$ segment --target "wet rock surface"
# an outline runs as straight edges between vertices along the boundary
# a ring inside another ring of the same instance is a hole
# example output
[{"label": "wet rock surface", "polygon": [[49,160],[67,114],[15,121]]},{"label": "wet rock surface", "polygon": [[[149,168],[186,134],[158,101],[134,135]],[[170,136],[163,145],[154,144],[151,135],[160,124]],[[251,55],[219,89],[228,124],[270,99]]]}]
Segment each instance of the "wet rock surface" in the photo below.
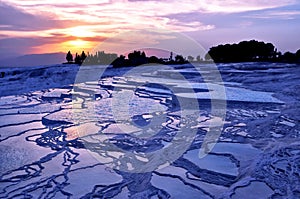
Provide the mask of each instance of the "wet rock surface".
[{"label": "wet rock surface", "polygon": [[[24,84],[17,80],[6,82],[8,75],[1,79],[3,85],[0,100],[0,198],[298,198],[300,194],[300,116],[299,79],[300,67],[296,65],[272,64],[263,64],[264,70],[257,69],[257,63],[250,63],[244,66],[240,64],[231,64],[217,65],[224,82],[214,82],[213,75],[216,71],[210,69],[210,65],[199,65],[201,73],[207,74],[205,83],[196,69],[188,65],[172,71],[157,68],[147,69],[139,73],[127,73],[132,69],[108,69],[100,79],[93,78],[86,82],[83,77],[76,83],[73,71],[70,75],[70,80],[66,80],[69,68],[65,68],[62,73],[55,72],[56,78],[50,78],[54,69],[47,68],[21,71],[14,76],[27,78],[28,87],[43,78],[56,82],[52,85],[44,83],[25,89],[23,93],[13,93],[13,84]],[[227,102],[221,133],[216,143],[203,143],[222,119],[213,114],[211,99],[222,103]],[[217,95],[224,84],[227,98]],[[85,75],[88,71],[93,72],[93,67],[84,66]],[[180,73],[190,84],[177,77],[176,72]],[[207,152],[203,158],[200,152],[203,147]],[[196,107],[193,100],[199,103]],[[248,69],[253,65],[254,70]]]}]

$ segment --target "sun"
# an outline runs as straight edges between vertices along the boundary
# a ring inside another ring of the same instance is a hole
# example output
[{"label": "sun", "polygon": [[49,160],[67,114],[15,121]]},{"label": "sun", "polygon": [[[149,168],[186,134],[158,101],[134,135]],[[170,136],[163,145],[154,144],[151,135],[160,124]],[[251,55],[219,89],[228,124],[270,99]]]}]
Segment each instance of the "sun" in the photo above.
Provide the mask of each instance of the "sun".
[{"label": "sun", "polygon": [[89,42],[79,39],[76,40],[68,41],[69,44],[76,47],[84,47],[88,46],[88,44]]},{"label": "sun", "polygon": [[90,50],[93,46],[92,42],[83,40],[81,39],[75,39],[77,40],[72,40],[64,42],[63,45],[65,49],[76,52],[80,52],[84,50]]}]

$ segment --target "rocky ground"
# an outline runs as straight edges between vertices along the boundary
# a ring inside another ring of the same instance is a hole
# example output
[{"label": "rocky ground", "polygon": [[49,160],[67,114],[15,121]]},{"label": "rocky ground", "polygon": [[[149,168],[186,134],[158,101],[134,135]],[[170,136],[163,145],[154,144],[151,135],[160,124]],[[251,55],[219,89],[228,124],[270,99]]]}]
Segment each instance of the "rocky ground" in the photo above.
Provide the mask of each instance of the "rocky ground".
[{"label": "rocky ground", "polygon": [[218,64],[218,70],[212,65],[190,65],[169,67],[151,66],[118,69],[90,66],[60,66],[17,69],[2,69],[0,108],[0,198],[300,198],[300,94],[300,69],[299,65],[267,63],[245,63],[243,64]]}]

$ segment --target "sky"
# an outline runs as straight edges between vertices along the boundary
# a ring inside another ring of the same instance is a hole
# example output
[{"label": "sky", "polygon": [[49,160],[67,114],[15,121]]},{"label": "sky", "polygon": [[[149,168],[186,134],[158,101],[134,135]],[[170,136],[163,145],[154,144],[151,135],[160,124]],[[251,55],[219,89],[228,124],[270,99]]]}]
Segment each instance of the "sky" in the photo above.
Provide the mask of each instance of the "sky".
[{"label": "sky", "polygon": [[[10,0],[0,2],[0,57],[7,57],[16,55],[61,52],[66,52],[70,49],[72,53],[83,51],[90,51],[100,44],[108,40],[113,43],[114,48],[109,50],[121,54],[127,46],[124,37],[120,38],[117,35],[137,30],[149,30],[162,29],[181,34],[193,40],[207,50],[214,45],[229,43],[236,43],[240,41],[254,39],[272,43],[282,52],[290,51],[294,52],[300,48],[300,0],[249,0],[245,1],[237,0],[120,0],[86,0],[82,1],[60,0]],[[160,43],[173,38],[165,34],[149,34],[144,37],[138,37],[133,42],[145,47],[155,43]]]}]

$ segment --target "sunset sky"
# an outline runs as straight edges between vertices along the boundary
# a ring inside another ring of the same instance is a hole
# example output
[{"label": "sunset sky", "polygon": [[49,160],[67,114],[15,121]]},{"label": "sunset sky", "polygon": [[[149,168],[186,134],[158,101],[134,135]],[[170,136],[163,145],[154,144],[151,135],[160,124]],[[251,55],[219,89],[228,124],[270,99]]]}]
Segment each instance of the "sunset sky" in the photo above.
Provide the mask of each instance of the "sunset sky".
[{"label": "sunset sky", "polygon": [[[32,0],[28,1],[18,0],[9,0],[0,2],[0,57],[6,57],[16,55],[25,54],[59,52],[66,52],[70,50],[74,53],[82,49],[88,51],[100,43],[122,32],[140,29],[152,29],[159,28],[181,33],[195,40],[206,49],[216,44],[238,42],[242,40],[255,39],[273,43],[281,52],[289,51],[294,52],[300,48],[300,0],[249,0],[245,1],[235,0],[130,0],[87,0],[83,1],[59,0]],[[155,42],[161,42],[169,37],[157,35],[145,39],[138,40],[135,42]],[[122,45],[123,40],[116,40],[117,45]]]}]

